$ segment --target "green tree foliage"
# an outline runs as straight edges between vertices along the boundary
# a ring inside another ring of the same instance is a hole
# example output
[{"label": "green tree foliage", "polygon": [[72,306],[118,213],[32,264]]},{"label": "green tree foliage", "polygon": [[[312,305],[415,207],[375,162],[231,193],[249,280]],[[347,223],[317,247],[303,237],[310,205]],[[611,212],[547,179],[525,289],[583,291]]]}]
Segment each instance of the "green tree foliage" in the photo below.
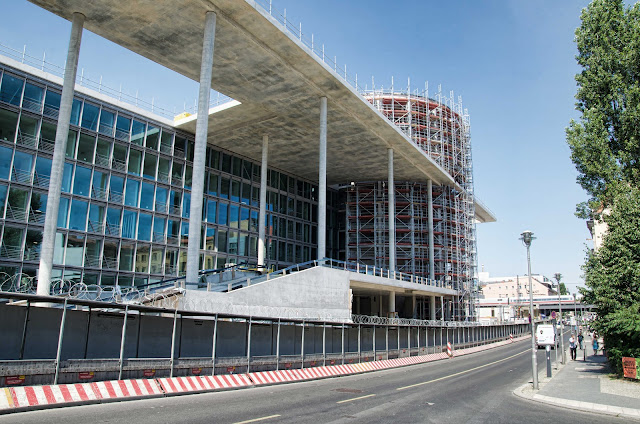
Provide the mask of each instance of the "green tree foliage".
[{"label": "green tree foliage", "polygon": [[608,232],[599,250],[595,253],[589,252],[584,267],[587,289],[581,291],[585,296],[585,301],[596,306],[597,319],[594,324],[595,328],[604,338],[610,362],[618,373],[622,373],[621,356],[630,356],[640,358],[640,189],[630,188],[624,193],[619,193],[615,198],[610,214],[602,216],[608,226]]},{"label": "green tree foliage", "polygon": [[[576,30],[577,60],[582,70],[576,77],[578,87],[576,108],[581,114],[579,121],[572,121],[567,130],[567,141],[571,149],[571,157],[578,171],[578,182],[589,195],[589,201],[578,205],[576,214],[583,218],[592,217],[604,219],[608,226],[608,232],[604,238],[602,246],[596,253],[588,252],[584,270],[587,289],[582,290],[587,302],[595,305],[598,316],[595,327],[604,338],[611,365],[621,373],[620,356],[640,356],[640,112],[640,4],[627,8],[622,0],[594,0],[582,13],[580,27]],[[599,215],[605,209],[611,213]]]},{"label": "green tree foliage", "polygon": [[560,295],[567,295],[568,293],[568,291],[566,287],[565,283],[560,283],[559,286]]},{"label": "green tree foliage", "polygon": [[630,182],[636,186],[640,185],[640,90],[640,7],[637,3],[632,9],[625,9],[622,0],[594,0],[581,14],[582,25],[576,30],[576,42],[578,50],[577,61],[583,71],[576,76],[578,87],[576,108],[583,114],[579,122],[572,121],[567,131],[567,140],[571,148],[573,160],[579,172],[578,181],[591,197],[590,201],[607,206],[611,202],[610,189],[622,181]]}]

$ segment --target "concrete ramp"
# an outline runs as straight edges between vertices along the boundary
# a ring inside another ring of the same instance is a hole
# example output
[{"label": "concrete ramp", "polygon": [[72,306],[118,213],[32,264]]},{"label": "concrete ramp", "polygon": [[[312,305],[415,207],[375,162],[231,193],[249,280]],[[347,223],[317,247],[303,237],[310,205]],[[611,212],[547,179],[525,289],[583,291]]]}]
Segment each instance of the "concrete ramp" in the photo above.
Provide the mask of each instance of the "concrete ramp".
[{"label": "concrete ramp", "polygon": [[179,309],[269,318],[323,320],[337,322],[351,322],[351,308],[349,272],[323,267],[314,267],[309,269],[297,272],[226,293],[212,292],[196,290],[185,290],[179,301]]}]

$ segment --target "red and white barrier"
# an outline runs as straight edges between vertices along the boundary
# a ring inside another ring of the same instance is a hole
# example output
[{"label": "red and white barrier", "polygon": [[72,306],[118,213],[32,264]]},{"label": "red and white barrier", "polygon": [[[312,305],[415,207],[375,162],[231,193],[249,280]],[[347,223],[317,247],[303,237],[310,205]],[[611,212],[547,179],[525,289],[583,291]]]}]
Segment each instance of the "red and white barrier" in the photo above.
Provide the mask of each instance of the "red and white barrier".
[{"label": "red and white barrier", "polygon": [[256,372],[252,373],[209,376],[195,376],[151,379],[123,380],[70,384],[0,388],[0,411],[13,409],[43,406],[57,404],[88,402],[112,399],[124,399],[169,394],[228,389],[259,385],[284,383],[360,373],[433,361],[468,354],[506,345],[529,338],[529,336],[522,336],[493,343],[454,351],[448,342],[447,352],[352,364],[324,366],[301,369]]},{"label": "red and white barrier", "polygon": [[58,404],[103,400],[108,399],[122,399],[134,397],[141,397],[164,394],[155,380],[138,379],[140,380],[124,380],[87,383],[52,385],[4,388],[3,392],[4,396],[0,396],[0,409],[6,409]]},{"label": "red and white barrier", "polygon": [[246,374],[232,374],[228,375],[204,376],[172,377],[174,378],[158,378],[157,381],[161,386],[163,391],[168,394],[175,393],[184,393],[200,391],[227,389],[250,386],[254,385]]},{"label": "red and white barrier", "polygon": [[90,384],[100,399],[108,399],[134,397],[157,395],[162,395],[163,393],[155,380],[141,379],[137,379],[135,380],[123,380],[96,382]]}]

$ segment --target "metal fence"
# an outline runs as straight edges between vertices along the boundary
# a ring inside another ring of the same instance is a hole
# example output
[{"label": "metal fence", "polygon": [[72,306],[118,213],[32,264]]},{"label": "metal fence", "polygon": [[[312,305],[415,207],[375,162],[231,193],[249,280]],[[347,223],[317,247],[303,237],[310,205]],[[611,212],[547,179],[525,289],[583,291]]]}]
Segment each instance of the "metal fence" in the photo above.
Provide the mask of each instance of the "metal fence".
[{"label": "metal fence", "polygon": [[4,323],[4,343],[0,348],[0,376],[26,375],[32,384],[77,382],[88,375],[97,380],[188,375],[233,373],[370,361],[440,352],[450,342],[459,348],[475,346],[528,332],[528,325],[481,326],[438,321],[398,320],[394,322],[378,323],[357,315],[351,324],[308,320],[279,319],[219,314],[70,298],[40,296],[18,293],[0,292],[0,317]]}]

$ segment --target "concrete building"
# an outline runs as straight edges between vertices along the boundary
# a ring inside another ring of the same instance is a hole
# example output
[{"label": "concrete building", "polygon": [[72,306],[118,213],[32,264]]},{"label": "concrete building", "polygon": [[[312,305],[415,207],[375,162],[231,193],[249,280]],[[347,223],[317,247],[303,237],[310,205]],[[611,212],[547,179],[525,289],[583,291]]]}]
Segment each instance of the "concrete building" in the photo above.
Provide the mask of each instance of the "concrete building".
[{"label": "concrete building", "polygon": [[[195,298],[202,310],[216,307],[252,314],[257,310],[274,317],[295,305],[309,317],[346,320],[350,313],[461,320],[475,316],[475,223],[495,221],[493,214],[474,198],[468,117],[459,100],[410,91],[366,92],[328,60],[319,46],[287,28],[286,21],[254,2],[241,0],[185,1],[177,8],[174,2],[111,1],[107,4],[74,0],[33,0],[35,4],[73,22],[64,78],[4,57],[0,66],[0,197],[3,207],[0,271],[26,279],[37,278],[38,294],[50,294],[55,279],[71,284],[147,288],[168,279],[184,277],[183,303]],[[200,83],[198,113],[169,119],[74,83],[83,27]],[[189,293],[191,285],[207,284],[199,271],[248,262],[259,272],[278,270],[325,257],[343,261],[340,277],[337,270],[308,270],[304,277],[284,272],[261,287],[247,283],[238,293]],[[210,87],[233,99],[210,108]],[[333,289],[334,303],[322,308],[321,298]]]},{"label": "concrete building", "polygon": [[[520,298],[529,298],[529,284],[528,275],[503,277],[489,277],[487,273],[480,272],[479,275],[481,298],[509,298],[513,299]],[[553,282],[548,278],[539,274],[532,274],[532,291],[534,297],[545,296],[550,296],[558,293],[553,289]]]},{"label": "concrete building", "polygon": [[[593,243],[593,250],[594,252],[598,250],[602,244],[605,235],[608,229],[607,225],[601,217],[598,219],[591,219],[586,222],[589,231],[591,235],[591,239]],[[609,209],[597,211],[599,214],[606,215],[610,213]]]}]

